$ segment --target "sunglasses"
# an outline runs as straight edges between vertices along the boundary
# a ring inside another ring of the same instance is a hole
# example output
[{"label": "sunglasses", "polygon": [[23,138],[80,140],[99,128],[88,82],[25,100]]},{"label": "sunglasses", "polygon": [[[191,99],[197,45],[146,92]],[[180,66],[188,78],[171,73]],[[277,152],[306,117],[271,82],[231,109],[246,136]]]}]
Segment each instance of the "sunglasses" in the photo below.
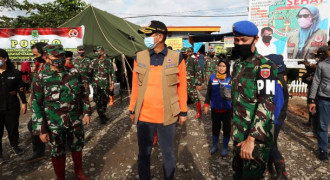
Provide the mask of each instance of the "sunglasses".
[{"label": "sunglasses", "polygon": [[312,15],[308,14],[304,14],[300,15],[297,15],[297,18],[308,18]]}]

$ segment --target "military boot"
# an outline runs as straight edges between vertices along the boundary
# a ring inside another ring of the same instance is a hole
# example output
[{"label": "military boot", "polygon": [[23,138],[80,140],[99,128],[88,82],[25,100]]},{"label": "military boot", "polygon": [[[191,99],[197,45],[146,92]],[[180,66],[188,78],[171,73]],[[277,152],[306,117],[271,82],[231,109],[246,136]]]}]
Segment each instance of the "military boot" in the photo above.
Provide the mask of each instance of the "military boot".
[{"label": "military boot", "polygon": [[102,124],[106,124],[106,120],[107,122],[106,118],[107,119],[103,112],[102,111],[98,111],[98,113],[101,125]]},{"label": "military boot", "polygon": [[210,154],[213,155],[218,149],[218,144],[219,136],[217,136],[213,135],[212,138],[212,147],[210,151]]},{"label": "military boot", "polygon": [[201,110],[201,103],[199,100],[196,104],[197,111],[196,116],[196,117],[198,120],[201,116],[202,115]]},{"label": "military boot", "polygon": [[277,175],[275,179],[276,180],[287,180],[287,177],[285,169],[285,163],[283,159],[279,161],[275,161],[274,163]]},{"label": "military boot", "polygon": [[61,156],[63,157],[52,157],[52,162],[54,170],[56,175],[56,179],[59,180],[65,180],[65,169],[66,155]]},{"label": "military boot", "polygon": [[83,173],[82,168],[82,151],[73,151],[72,153],[72,157],[74,164],[74,171],[78,180],[87,180],[87,176]]}]

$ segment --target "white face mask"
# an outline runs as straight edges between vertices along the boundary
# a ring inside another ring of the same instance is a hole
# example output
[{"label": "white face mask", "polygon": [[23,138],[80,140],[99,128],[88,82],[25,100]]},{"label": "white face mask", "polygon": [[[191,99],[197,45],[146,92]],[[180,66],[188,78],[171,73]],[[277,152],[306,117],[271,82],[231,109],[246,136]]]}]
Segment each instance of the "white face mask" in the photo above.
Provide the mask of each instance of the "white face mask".
[{"label": "white face mask", "polygon": [[152,49],[156,47],[155,46],[160,42],[154,43],[154,37],[145,37],[144,40],[144,42],[146,46],[148,49]]},{"label": "white face mask", "polygon": [[298,22],[300,27],[304,29],[309,28],[312,24],[312,18],[310,17],[308,18],[298,18]]}]

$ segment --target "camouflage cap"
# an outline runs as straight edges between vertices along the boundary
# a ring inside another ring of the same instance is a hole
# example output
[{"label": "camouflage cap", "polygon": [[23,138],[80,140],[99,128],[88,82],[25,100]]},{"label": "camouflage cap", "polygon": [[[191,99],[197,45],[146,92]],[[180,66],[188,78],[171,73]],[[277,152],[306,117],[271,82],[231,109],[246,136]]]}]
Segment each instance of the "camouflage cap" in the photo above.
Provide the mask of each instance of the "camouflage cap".
[{"label": "camouflage cap", "polygon": [[47,54],[49,54],[55,56],[59,55],[60,54],[65,54],[65,50],[64,52],[63,47],[61,44],[51,44],[47,45],[43,47],[43,51]]},{"label": "camouflage cap", "polygon": [[104,50],[103,46],[96,46],[95,50],[97,51]]},{"label": "camouflage cap", "polygon": [[77,50],[84,50],[85,46],[84,48],[84,45],[79,45],[78,47],[77,45]]}]

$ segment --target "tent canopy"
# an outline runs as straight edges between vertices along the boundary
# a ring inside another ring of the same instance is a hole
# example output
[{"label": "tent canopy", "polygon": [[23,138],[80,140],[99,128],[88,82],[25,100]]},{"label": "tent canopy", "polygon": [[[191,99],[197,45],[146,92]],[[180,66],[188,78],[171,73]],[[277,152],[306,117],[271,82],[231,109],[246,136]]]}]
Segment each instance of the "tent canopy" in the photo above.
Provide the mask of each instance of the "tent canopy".
[{"label": "tent canopy", "polygon": [[112,57],[115,57],[123,54],[127,56],[133,57],[137,51],[140,51],[146,48],[143,41],[143,36],[137,33],[137,30],[142,28],[141,27],[125,20],[89,5],[88,7],[76,16],[64,23],[59,27],[74,27],[84,25],[85,27],[85,33],[83,41],[86,49],[86,54],[89,56],[93,56],[93,48],[98,45],[104,46],[105,53]]}]

